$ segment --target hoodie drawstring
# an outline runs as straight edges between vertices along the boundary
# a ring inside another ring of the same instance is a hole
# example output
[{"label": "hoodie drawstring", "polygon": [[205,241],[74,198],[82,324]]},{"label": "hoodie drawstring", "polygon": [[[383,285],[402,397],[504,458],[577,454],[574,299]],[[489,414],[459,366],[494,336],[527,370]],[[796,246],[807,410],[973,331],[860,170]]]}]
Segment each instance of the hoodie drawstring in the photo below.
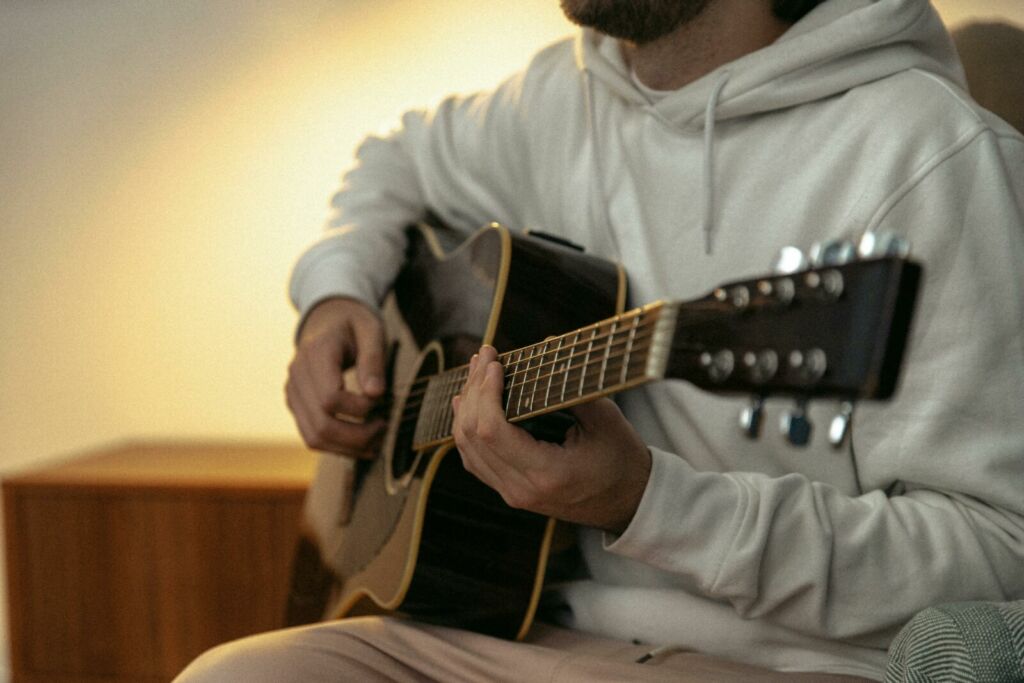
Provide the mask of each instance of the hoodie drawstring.
[{"label": "hoodie drawstring", "polygon": [[603,229],[616,258],[621,259],[621,253],[618,242],[611,225],[608,193],[604,190],[604,168],[600,150],[598,131],[593,77],[589,69],[583,68],[583,74],[585,81],[585,103],[588,131],[593,152],[595,168],[594,176],[597,190],[598,207],[591,206],[591,212],[597,211],[596,222],[600,223]]},{"label": "hoodie drawstring", "polygon": [[[701,225],[707,256],[712,253],[715,228],[714,132],[716,120],[716,112],[721,94],[730,77],[729,71],[722,71],[715,82],[705,107],[704,124],[704,149],[703,153],[702,186],[703,203]],[[593,77],[589,69],[583,68],[583,75],[585,82],[584,94],[589,138],[594,157],[595,171],[595,180],[597,187],[600,207],[591,207],[592,212],[596,211],[595,222],[600,224],[617,257],[621,252],[610,221],[607,193],[604,190],[604,170],[599,141]]]},{"label": "hoodie drawstring", "polygon": [[706,105],[704,121],[704,150],[702,180],[703,202],[702,230],[705,243],[705,254],[710,255],[712,251],[713,234],[715,229],[714,222],[715,207],[714,202],[714,143],[715,113],[721,93],[729,79],[729,71],[723,71],[716,80]]}]

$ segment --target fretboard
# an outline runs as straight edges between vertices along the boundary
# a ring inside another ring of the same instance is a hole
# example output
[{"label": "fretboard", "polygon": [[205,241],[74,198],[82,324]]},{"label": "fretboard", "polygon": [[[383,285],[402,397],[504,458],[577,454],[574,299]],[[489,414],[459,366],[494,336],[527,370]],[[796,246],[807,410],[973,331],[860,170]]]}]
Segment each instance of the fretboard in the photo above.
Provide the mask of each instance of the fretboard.
[{"label": "fretboard", "polygon": [[[514,422],[555,411],[621,391],[662,377],[675,326],[676,306],[663,302],[656,302],[583,328],[525,347],[501,354],[498,358],[504,368],[503,406],[508,420]],[[429,377],[419,408],[413,448],[418,450],[443,444],[452,438],[452,398],[461,392],[469,373],[469,366],[463,365]]]}]

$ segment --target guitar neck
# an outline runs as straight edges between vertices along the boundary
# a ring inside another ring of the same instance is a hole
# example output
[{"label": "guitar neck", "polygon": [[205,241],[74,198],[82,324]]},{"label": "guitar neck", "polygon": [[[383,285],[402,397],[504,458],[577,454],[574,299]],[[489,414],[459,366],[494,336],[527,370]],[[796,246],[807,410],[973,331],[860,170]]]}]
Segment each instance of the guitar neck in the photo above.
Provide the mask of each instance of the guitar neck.
[{"label": "guitar neck", "polygon": [[[508,421],[515,422],[560,410],[652,381],[663,378],[676,325],[677,304],[658,301],[556,337],[502,354],[498,358],[504,368],[503,406]],[[416,424],[413,448],[419,450],[442,445],[452,440],[452,398],[462,390],[469,373],[469,366],[463,365],[432,376],[426,382]]]}]

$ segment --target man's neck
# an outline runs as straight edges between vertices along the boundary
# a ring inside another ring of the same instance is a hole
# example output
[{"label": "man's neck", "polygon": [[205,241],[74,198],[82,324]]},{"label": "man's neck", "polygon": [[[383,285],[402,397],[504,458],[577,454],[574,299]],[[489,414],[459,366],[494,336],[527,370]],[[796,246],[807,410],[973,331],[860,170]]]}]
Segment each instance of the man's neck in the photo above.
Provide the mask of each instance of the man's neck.
[{"label": "man's neck", "polygon": [[674,90],[696,80],[720,66],[772,43],[788,29],[790,25],[776,18],[771,12],[770,3],[765,0],[713,0],[699,16],[664,37],[643,45],[620,41],[623,56],[642,83],[657,90]]}]

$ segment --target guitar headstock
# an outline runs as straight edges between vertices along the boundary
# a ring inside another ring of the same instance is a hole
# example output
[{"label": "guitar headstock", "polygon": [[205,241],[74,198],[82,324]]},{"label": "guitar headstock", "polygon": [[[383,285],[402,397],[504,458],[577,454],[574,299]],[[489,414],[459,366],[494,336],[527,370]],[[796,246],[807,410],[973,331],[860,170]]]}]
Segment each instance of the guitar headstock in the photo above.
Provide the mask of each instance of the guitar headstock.
[{"label": "guitar headstock", "polygon": [[796,270],[721,285],[700,299],[678,304],[676,329],[665,376],[678,377],[712,392],[752,394],[756,396],[783,395],[804,399],[827,397],[844,400],[889,398],[895,389],[922,268],[902,255],[885,255],[844,262],[822,260],[812,267],[798,261]]}]

